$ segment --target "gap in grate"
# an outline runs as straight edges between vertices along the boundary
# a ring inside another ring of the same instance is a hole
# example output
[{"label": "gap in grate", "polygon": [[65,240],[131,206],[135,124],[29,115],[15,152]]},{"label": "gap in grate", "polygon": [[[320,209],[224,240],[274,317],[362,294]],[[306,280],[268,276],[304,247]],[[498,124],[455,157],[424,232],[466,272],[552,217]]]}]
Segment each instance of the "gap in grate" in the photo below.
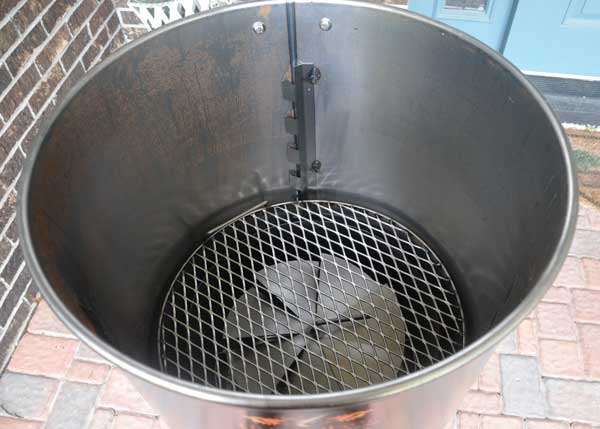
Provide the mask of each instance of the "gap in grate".
[{"label": "gap in grate", "polygon": [[399,223],[374,211],[343,203],[319,201],[300,201],[280,204],[256,210],[223,226],[209,237],[188,259],[173,282],[164,303],[159,326],[158,344],[161,370],[186,381],[228,390],[265,394],[310,394],[348,390],[389,381],[431,365],[455,353],[464,346],[464,327],[462,311],[453,282],[439,259],[420,238]]}]

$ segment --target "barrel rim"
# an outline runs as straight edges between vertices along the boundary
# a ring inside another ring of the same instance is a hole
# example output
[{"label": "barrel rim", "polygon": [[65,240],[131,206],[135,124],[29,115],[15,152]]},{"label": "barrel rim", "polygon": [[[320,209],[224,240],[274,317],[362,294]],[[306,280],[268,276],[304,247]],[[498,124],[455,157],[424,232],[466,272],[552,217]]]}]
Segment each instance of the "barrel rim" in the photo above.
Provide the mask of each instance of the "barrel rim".
[{"label": "barrel rim", "polygon": [[316,4],[348,6],[387,12],[407,17],[432,26],[443,32],[451,34],[480,50],[521,83],[546,115],[555,132],[562,151],[567,175],[568,203],[565,221],[556,247],[537,282],[521,303],[497,325],[480,338],[457,353],[431,366],[391,381],[362,388],[333,393],[302,395],[264,395],[236,392],[198,385],[178,379],[136,361],[95,336],[92,332],[73,316],[54,291],[41,266],[32,242],[29,224],[29,197],[32,175],[40,148],[54,123],[81,89],[105,68],[144,42],[163,33],[191,23],[236,10],[269,6],[286,5],[286,0],[268,0],[224,7],[205,13],[185,18],[148,33],[120,49],[89,73],[71,89],[58,108],[43,124],[23,167],[19,198],[17,218],[24,258],[33,278],[47,302],[58,317],[82,342],[111,363],[140,379],[159,387],[193,398],[229,406],[240,406],[256,409],[299,409],[335,407],[370,402],[412,389],[448,375],[490,351],[505,337],[532,311],[558,274],[566,257],[575,233],[578,207],[578,189],[571,148],[562,125],[541,94],[516,66],[486,45],[461,31],[421,15],[388,5],[349,0],[295,0],[299,4]]}]

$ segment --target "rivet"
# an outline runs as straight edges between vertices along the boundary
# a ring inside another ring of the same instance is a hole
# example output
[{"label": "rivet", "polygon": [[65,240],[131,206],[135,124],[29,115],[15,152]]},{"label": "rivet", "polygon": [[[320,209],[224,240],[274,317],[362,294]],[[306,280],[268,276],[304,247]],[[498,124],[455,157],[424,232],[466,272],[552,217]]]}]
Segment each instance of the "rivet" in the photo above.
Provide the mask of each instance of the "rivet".
[{"label": "rivet", "polygon": [[256,34],[261,34],[265,32],[266,30],[265,24],[263,22],[257,21],[252,25],[253,32]]},{"label": "rivet", "polygon": [[329,31],[332,27],[332,22],[329,18],[323,17],[319,22],[319,26],[321,30],[325,31]]}]

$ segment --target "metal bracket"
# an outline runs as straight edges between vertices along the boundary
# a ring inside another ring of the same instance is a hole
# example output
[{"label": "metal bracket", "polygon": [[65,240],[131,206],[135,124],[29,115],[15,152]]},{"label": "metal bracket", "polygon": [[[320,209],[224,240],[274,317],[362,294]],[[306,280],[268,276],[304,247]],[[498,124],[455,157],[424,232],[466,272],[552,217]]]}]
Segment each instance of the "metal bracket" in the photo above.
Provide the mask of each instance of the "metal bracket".
[{"label": "metal bracket", "polygon": [[315,85],[320,78],[320,70],[313,64],[299,64],[293,68],[293,81],[284,81],[282,86],[284,97],[292,102],[292,116],[285,119],[286,130],[295,136],[293,145],[288,148],[288,160],[295,165],[290,171],[290,182],[300,194],[316,183],[316,174],[322,165],[317,159],[315,117]]}]

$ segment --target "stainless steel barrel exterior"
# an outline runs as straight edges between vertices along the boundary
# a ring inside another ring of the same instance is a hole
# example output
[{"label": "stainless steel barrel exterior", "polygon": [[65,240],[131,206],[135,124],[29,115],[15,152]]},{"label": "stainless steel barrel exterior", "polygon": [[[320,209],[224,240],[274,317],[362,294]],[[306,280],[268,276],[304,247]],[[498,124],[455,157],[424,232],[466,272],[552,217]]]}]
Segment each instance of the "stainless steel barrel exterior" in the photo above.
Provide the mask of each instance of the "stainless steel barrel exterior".
[{"label": "stainless steel barrel exterior", "polygon": [[[316,87],[317,155],[323,167],[309,197],[353,202],[401,217],[433,245],[454,278],[465,312],[468,346],[454,356],[434,366],[390,383],[343,393],[289,397],[246,395],[190,385],[158,372],[155,349],[156,320],[167,284],[190,252],[212,228],[265,200],[272,204],[292,198],[284,119],[291,105],[282,96],[281,81],[290,77],[285,3],[267,2],[233,7],[177,23],[131,43],[94,71],[74,90],[46,126],[24,172],[19,217],[24,254],[35,281],[54,311],[86,344],[129,373],[140,390],[173,428],[257,426],[260,421],[279,422],[281,427],[315,427],[354,418],[366,427],[442,427],[449,419],[494,346],[532,309],[560,269],[572,237],[576,215],[577,193],[568,144],[555,117],[536,91],[512,66],[484,46],[455,31],[392,7],[349,2],[296,3],[298,60],[316,64],[323,74]],[[331,25],[327,32],[320,27],[324,17]],[[257,22],[262,23],[263,32],[253,31]]]},{"label": "stainless steel barrel exterior", "polygon": [[[241,405],[230,405],[207,401],[200,402],[184,393],[170,391],[167,395],[163,388],[137,378],[131,380],[156,411],[165,418],[171,428],[267,428],[275,427],[284,429],[293,428],[336,428],[352,427],[385,429],[412,428],[423,428],[442,429],[450,420],[462,402],[464,395],[480,372],[491,353],[487,353],[471,361],[462,367],[430,382],[423,380],[414,380],[414,385],[404,391],[391,393],[395,389],[389,389],[389,395],[376,399],[366,398],[342,406],[335,396],[321,398],[317,404],[298,409],[280,409],[272,407],[269,396],[264,398],[262,407],[249,407]],[[268,418],[271,423],[275,421],[282,422],[277,424],[267,424]]]}]

